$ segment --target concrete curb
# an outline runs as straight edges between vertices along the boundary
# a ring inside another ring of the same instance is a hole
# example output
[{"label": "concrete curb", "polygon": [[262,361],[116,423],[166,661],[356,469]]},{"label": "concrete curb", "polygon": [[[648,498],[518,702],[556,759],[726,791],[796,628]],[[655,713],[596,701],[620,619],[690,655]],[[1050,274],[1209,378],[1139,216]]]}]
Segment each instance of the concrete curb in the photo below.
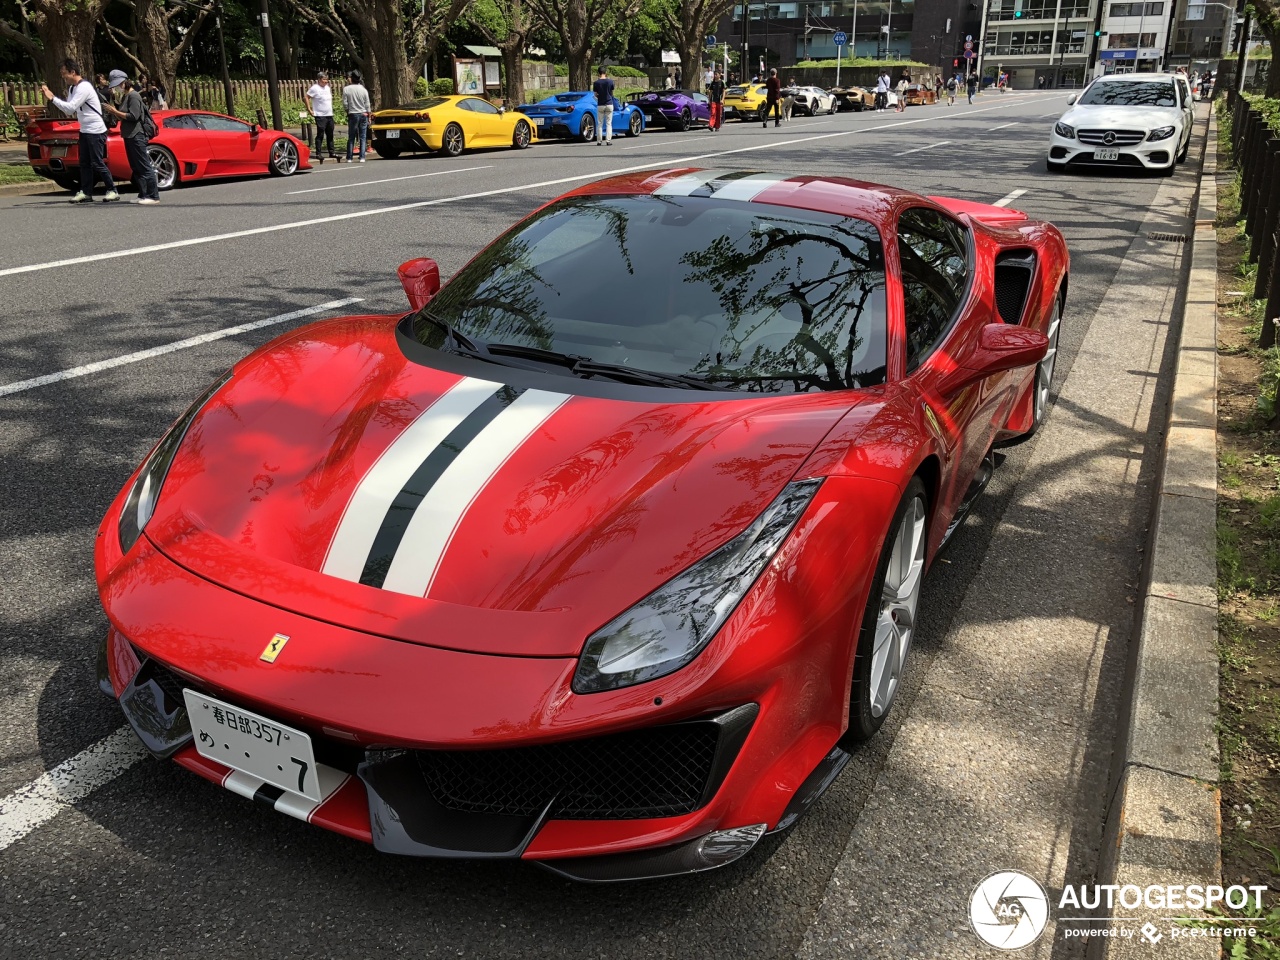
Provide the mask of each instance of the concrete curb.
[{"label": "concrete curb", "polygon": [[[1221,833],[1218,784],[1219,758],[1216,728],[1218,683],[1216,565],[1216,384],[1217,254],[1216,219],[1217,121],[1211,110],[1191,250],[1191,270],[1181,330],[1160,481],[1156,492],[1147,583],[1132,664],[1130,712],[1108,823],[1098,883],[1136,886],[1220,883]],[[1174,938],[1171,917],[1195,911],[1127,909],[1117,904],[1109,919],[1113,933],[1125,928],[1134,934],[1095,939],[1093,955],[1115,960],[1149,955],[1150,943],[1137,931],[1149,923],[1162,944],[1161,957],[1218,960],[1221,944],[1214,938]]]},{"label": "concrete curb", "polygon": [[37,182],[20,183],[0,185],[0,197],[13,196],[29,196],[56,193],[68,193],[63,188],[50,181],[44,180]]}]

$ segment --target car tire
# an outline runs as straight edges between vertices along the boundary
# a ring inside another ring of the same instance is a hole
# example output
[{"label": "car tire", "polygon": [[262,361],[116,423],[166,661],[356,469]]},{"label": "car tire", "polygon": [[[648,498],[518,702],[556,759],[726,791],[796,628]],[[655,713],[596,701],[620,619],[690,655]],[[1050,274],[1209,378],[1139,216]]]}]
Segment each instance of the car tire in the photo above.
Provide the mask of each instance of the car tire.
[{"label": "car tire", "polygon": [[1046,162],[1046,168],[1049,173],[1061,173],[1066,169],[1066,164],[1048,160]]},{"label": "car tire", "polygon": [[1035,379],[1033,385],[1032,425],[1024,436],[1030,438],[1041,426],[1047,410],[1050,392],[1056,368],[1056,363],[1059,347],[1063,307],[1062,299],[1060,295],[1055,301],[1055,306],[1046,335],[1050,343],[1045,356],[1035,368]]},{"label": "car tire", "polygon": [[394,159],[400,156],[402,151],[402,147],[398,145],[393,146],[385,142],[380,143],[375,141],[372,148],[377,155],[383,159]]},{"label": "car tire", "polygon": [[296,146],[293,141],[285,137],[279,137],[272,143],[268,165],[269,172],[274,176],[288,177],[299,169],[299,154]]},{"label": "car tire", "polygon": [[532,139],[532,130],[528,122],[524,120],[519,120],[515,126],[513,133],[512,147],[516,149],[525,149],[530,146]]},{"label": "car tire", "polygon": [[158,190],[168,190],[180,185],[181,181],[179,166],[173,153],[167,147],[153,143],[148,145],[148,154],[156,174]]},{"label": "car tire", "polygon": [[641,133],[643,129],[643,121],[638,110],[631,111],[626,132],[626,136],[631,138],[638,137]]},{"label": "car tire", "polygon": [[678,130],[681,132],[687,132],[691,128],[692,122],[690,111],[686,107],[681,113],[678,125]]},{"label": "car tire", "polygon": [[62,174],[58,174],[51,177],[52,181],[62,189],[72,192],[76,192],[80,190],[80,184],[78,180],[69,177]]},{"label": "car tire", "polygon": [[1160,168],[1159,172],[1161,176],[1166,177],[1174,176],[1178,163],[1176,155],[1165,168]]},{"label": "car tire", "polygon": [[458,123],[450,122],[443,131],[441,152],[450,157],[459,157],[465,150],[465,137],[462,129]]},{"label": "car tire", "polygon": [[765,122],[767,118],[767,104],[761,104],[757,109],[757,113],[756,120],[759,122]]},{"label": "car tire", "polygon": [[1188,136],[1187,140],[1179,152],[1176,157],[1176,162],[1181,163],[1185,161],[1188,155],[1190,146],[1190,136]]},{"label": "car tire", "polygon": [[580,125],[579,138],[584,142],[590,142],[595,139],[596,131],[596,120],[593,114],[585,113]]},{"label": "car tire", "polygon": [[901,687],[901,681],[918,619],[929,519],[928,494],[920,476],[911,479],[895,512],[882,548],[859,631],[851,682],[848,739],[854,742],[867,741],[883,724]]}]

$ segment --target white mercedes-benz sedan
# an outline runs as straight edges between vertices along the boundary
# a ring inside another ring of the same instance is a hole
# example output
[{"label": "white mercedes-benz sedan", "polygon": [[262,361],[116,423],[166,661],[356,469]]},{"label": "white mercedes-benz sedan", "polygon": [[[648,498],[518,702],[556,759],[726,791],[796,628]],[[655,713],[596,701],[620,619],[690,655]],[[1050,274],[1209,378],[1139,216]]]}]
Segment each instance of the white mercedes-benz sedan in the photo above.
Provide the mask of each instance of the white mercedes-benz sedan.
[{"label": "white mercedes-benz sedan", "polygon": [[1192,113],[1186,109],[1184,89],[1173,74],[1147,74],[1104,75],[1091,82],[1079,96],[1068,101],[1071,106],[1055,124],[1051,134],[1047,162],[1049,171],[1061,171],[1069,166],[1086,165],[1150,169],[1171,175],[1177,163],[1185,159],[1192,131]]}]

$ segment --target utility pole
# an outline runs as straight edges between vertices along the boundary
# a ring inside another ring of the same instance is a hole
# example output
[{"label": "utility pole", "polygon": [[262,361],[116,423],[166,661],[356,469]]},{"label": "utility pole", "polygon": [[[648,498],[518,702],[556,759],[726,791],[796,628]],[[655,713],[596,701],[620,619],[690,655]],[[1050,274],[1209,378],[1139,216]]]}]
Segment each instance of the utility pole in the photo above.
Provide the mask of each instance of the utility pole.
[{"label": "utility pole", "polygon": [[743,0],[742,9],[742,55],[740,61],[740,67],[741,73],[740,82],[744,84],[748,82],[748,72],[751,62],[749,47],[749,19],[750,15],[749,0]]},{"label": "utility pole", "polygon": [[223,83],[227,114],[235,117],[234,98],[229,76],[221,16],[223,4],[219,3],[217,12],[215,14],[215,22],[218,38],[220,58],[221,77]]},{"label": "utility pole", "polygon": [[260,15],[263,34],[269,96],[272,115],[272,124],[274,129],[280,131],[284,130],[280,102],[277,68],[274,51],[274,44],[269,19],[268,0],[260,0]]},{"label": "utility pole", "polygon": [[851,61],[857,59],[856,34],[857,8],[857,0],[853,0],[853,5],[852,19],[849,37],[849,43],[851,51]]},{"label": "utility pole", "polygon": [[[981,92],[981,78],[983,74],[985,54],[987,43],[988,20],[989,12],[989,0],[983,0],[982,17],[980,28],[976,71],[979,78],[979,92]],[[966,75],[970,65],[966,64]]]}]

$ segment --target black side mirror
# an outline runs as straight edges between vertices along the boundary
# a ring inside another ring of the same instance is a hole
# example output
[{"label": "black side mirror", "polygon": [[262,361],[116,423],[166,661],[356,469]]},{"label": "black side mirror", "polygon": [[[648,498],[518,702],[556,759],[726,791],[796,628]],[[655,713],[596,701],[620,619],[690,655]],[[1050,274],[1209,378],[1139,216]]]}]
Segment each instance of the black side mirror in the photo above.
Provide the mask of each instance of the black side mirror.
[{"label": "black side mirror", "polygon": [[250,128],[250,132],[251,136],[256,136],[261,133],[261,129],[257,123],[253,123]]}]

